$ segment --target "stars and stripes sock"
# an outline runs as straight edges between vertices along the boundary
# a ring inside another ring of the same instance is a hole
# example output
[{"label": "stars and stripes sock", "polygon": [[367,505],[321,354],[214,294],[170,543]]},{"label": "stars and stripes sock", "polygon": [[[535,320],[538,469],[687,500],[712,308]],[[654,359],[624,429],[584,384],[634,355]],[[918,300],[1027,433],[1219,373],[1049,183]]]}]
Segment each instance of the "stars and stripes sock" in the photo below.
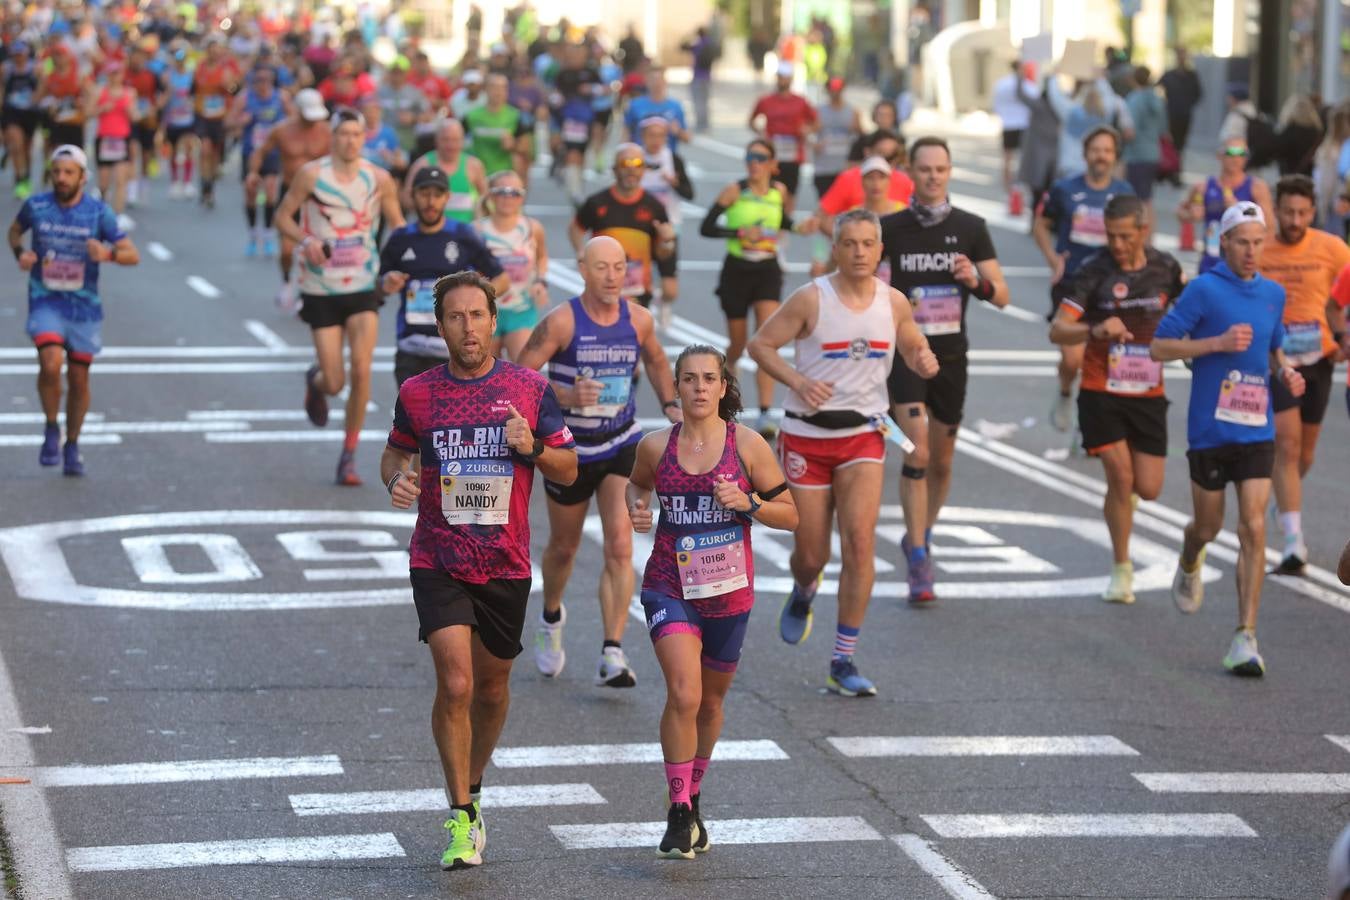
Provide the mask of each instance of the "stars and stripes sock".
[{"label": "stars and stripes sock", "polygon": [[845,659],[853,656],[857,645],[860,628],[838,625],[836,633],[836,637],[832,657],[836,659]]}]

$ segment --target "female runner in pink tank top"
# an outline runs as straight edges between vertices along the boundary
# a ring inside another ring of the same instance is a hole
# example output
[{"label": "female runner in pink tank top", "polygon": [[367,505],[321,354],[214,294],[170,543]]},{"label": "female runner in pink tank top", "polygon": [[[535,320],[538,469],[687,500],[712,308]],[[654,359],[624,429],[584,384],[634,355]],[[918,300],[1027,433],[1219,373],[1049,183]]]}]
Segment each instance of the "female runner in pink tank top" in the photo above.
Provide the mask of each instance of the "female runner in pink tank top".
[{"label": "female runner in pink tank top", "polygon": [[652,530],[651,492],[655,489],[661,509],[653,547],[640,591],[647,624],[668,689],[660,730],[670,801],[667,829],[657,851],[664,857],[690,859],[711,846],[699,812],[699,790],[723,722],[723,702],[738,663],[754,594],[750,526],[755,522],[785,531],[796,528],[798,514],[773,450],[757,432],[732,420],[741,409],[739,388],[721,352],[699,344],[685,349],[675,363],[675,376],[683,423],[647,435],[640,443],[626,496],[635,532],[646,533]]}]

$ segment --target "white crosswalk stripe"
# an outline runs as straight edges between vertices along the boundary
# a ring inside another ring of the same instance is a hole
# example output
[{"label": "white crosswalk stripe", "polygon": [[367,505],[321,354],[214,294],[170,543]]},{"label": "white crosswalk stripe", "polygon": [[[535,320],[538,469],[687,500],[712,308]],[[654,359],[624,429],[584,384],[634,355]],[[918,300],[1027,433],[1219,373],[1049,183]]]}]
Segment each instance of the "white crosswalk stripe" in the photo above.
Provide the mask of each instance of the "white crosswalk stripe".
[{"label": "white crosswalk stripe", "polygon": [[[708,821],[708,830],[714,843],[720,845],[870,841],[882,840],[882,835],[861,817],[797,817],[793,818],[747,818]],[[655,847],[665,833],[665,824],[656,822],[628,822],[578,825],[550,825],[550,830],[564,847],[571,850],[646,847]]]},{"label": "white crosswalk stripe", "polygon": [[233,759],[213,759],[152,763],[137,763],[106,765],[75,765],[38,768],[35,779],[45,787],[76,787],[193,782],[203,781],[328,776],[344,774],[342,764],[336,755],[302,757],[272,757]]},{"label": "white crosswalk stripe", "polygon": [[925,815],[920,818],[939,836],[949,838],[1108,837],[1258,837],[1257,833],[1238,816],[1229,814],[1147,814],[1037,815],[1020,814],[994,815]]},{"label": "white crosswalk stripe", "polygon": [[907,737],[829,737],[828,742],[845,757],[951,756],[1139,756],[1138,752],[1113,736],[911,736]]},{"label": "white crosswalk stripe", "polygon": [[[508,748],[498,748],[493,752],[492,764],[500,768],[517,768],[659,763],[664,759],[659,743],[617,743],[606,744],[537,746]],[[722,740],[717,743],[714,758],[716,762],[785,760],[789,757],[773,740]]]},{"label": "white crosswalk stripe", "polygon": [[[339,793],[311,793],[289,795],[289,803],[297,816],[321,816],[445,810],[447,803],[446,792],[441,788],[414,790],[397,790]],[[506,785],[490,785],[483,788],[482,804],[490,809],[529,807],[578,805],[600,805],[608,802],[590,784],[569,783],[564,784]]]},{"label": "white crosswalk stripe", "polygon": [[1251,772],[1190,772],[1186,773],[1134,773],[1133,777],[1151,791],[1163,793],[1226,793],[1249,794],[1350,794],[1350,773],[1273,773]]},{"label": "white crosswalk stripe", "polygon": [[404,857],[406,853],[392,833],[378,833],[305,837],[253,839],[186,843],[169,843],[73,848],[67,851],[67,862],[71,870],[77,872],[115,871],[272,863],[289,863]]}]

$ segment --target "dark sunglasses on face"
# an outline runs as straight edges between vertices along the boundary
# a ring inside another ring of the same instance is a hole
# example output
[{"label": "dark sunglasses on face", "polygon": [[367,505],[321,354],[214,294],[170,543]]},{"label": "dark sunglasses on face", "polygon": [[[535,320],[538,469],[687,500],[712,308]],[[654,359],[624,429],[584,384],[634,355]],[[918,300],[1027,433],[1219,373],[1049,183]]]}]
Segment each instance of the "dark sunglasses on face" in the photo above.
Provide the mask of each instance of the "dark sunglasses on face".
[{"label": "dark sunglasses on face", "polygon": [[525,197],[525,192],[523,189],[511,187],[500,187],[490,189],[489,193],[493,196],[512,197]]},{"label": "dark sunglasses on face", "polygon": [[763,163],[771,161],[773,157],[767,154],[751,152],[745,155],[745,163]]}]

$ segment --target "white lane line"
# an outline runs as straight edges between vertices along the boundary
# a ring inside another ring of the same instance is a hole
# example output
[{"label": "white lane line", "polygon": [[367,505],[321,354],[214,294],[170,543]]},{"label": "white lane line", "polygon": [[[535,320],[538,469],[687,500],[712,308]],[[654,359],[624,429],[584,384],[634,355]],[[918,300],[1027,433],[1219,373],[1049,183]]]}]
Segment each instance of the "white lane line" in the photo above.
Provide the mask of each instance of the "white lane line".
[{"label": "white lane line", "polygon": [[192,290],[209,299],[216,299],[222,296],[222,292],[216,287],[204,278],[195,275],[191,275],[186,278],[186,283]]},{"label": "white lane line", "polygon": [[1350,753],[1350,735],[1324,735],[1328,740],[1336,744]]},{"label": "white lane line", "polygon": [[[306,371],[312,363],[308,361],[284,362],[272,362],[156,363],[95,363],[95,370],[101,375],[150,375],[195,374],[218,375],[267,374]],[[16,375],[31,377],[36,369],[29,365],[0,365],[0,375]],[[372,372],[393,372],[393,361],[377,362],[372,364]],[[275,355],[268,351],[262,351],[262,355]]]},{"label": "white lane line", "polygon": [[[25,897],[65,900],[73,896],[63,861],[62,849],[43,788],[34,779],[25,784],[0,785],[0,814],[7,832],[15,871]],[[0,774],[29,778],[35,762],[29,737],[22,730],[23,722],[6,661],[0,655]]]},{"label": "white lane line", "polygon": [[[189,421],[243,421],[247,422],[262,421],[307,421],[307,415],[303,410],[295,409],[215,409],[188,411],[186,416]],[[330,412],[330,419],[345,417],[345,409],[335,409]],[[369,402],[366,408],[368,412],[378,411],[379,407],[375,402]]]},{"label": "white lane line", "polygon": [[[624,744],[559,745],[498,748],[493,752],[492,761],[498,768],[519,768],[650,763],[663,761],[660,743],[628,743]],[[714,758],[716,762],[784,760],[788,759],[787,754],[773,740],[722,740],[716,745]]]},{"label": "white lane line", "polygon": [[1133,777],[1150,790],[1159,793],[1311,794],[1350,794],[1350,773],[1274,773],[1252,772],[1191,772],[1187,773],[1133,773]]},{"label": "white lane line", "polygon": [[1043,325],[1048,328],[1048,324],[1043,315],[1010,303],[996,310],[1001,314],[1012,317],[1021,321]]},{"label": "white lane line", "polygon": [[147,243],[146,247],[147,251],[151,256],[160,261],[165,262],[171,261],[174,257],[172,252],[160,242],[152,241]]},{"label": "white lane line", "polygon": [[691,141],[692,145],[716,154],[740,161],[744,159],[745,149],[715,139],[705,135],[695,135]]},{"label": "white lane line", "polygon": [[206,866],[329,861],[405,857],[405,852],[392,833],[378,833],[289,838],[254,839],[192,843],[172,843],[73,848],[67,851],[67,862],[71,870],[77,872],[144,870]]},{"label": "white lane line", "polygon": [[[311,443],[332,442],[341,436],[335,431],[314,428],[307,430],[280,430],[209,432],[203,436],[207,442],[239,444],[246,443]],[[359,434],[359,441],[378,442],[386,440],[389,434],[388,430],[362,430]]]},{"label": "white lane line", "polygon": [[[33,424],[40,425],[45,424],[46,418],[43,413],[0,413],[0,425],[22,425]],[[101,413],[87,413],[85,420],[86,424],[104,421],[105,415]],[[58,413],[58,422],[65,423],[65,413]]]},{"label": "white lane line", "polygon": [[[1098,509],[1105,492],[1104,482],[1065,466],[1045,460],[1006,443],[981,436],[963,427],[956,448],[998,468]],[[1350,592],[1340,585],[1333,573],[1309,563],[1302,578],[1272,576],[1273,581],[1291,590],[1350,614]],[[1146,501],[1140,504],[1134,518],[1135,524],[1180,543],[1183,529],[1190,516],[1155,501]],[[1208,549],[1212,558],[1232,563],[1237,561],[1238,539],[1233,532],[1224,529]],[[1268,547],[1265,556],[1271,564],[1277,564],[1281,557],[1279,552]]]},{"label": "white lane line", "polygon": [[849,757],[958,756],[1139,756],[1136,750],[1112,736],[992,736],[843,737],[829,737],[828,742],[843,755]]},{"label": "white lane line", "polygon": [[243,323],[246,330],[266,348],[274,352],[283,352],[294,349],[305,349],[303,348],[293,348],[279,335],[261,321],[254,319],[248,319]]},{"label": "white lane line", "polygon": [[[880,833],[860,817],[800,817],[790,818],[730,819],[712,821],[709,830],[712,838],[717,844],[728,845],[867,841],[883,839]],[[550,830],[566,850],[647,847],[655,847],[664,835],[665,822],[633,822],[580,825],[551,825]]]},{"label": "white lane line", "polygon": [[[44,439],[43,435],[0,435],[0,448],[9,447],[26,447],[41,446]],[[86,432],[81,434],[80,443],[87,446],[106,445],[116,445],[122,443],[121,435],[115,434],[99,434]]]},{"label": "white lane line", "polygon": [[970,876],[939,852],[928,842],[913,834],[892,835],[892,840],[925,872],[930,875],[947,894],[956,900],[998,900]]},{"label": "white lane line", "polygon": [[1256,837],[1257,833],[1238,816],[1229,814],[1130,814],[1040,815],[1015,814],[1011,815],[934,815],[921,817],[934,832],[946,838],[1102,837]]},{"label": "white lane line", "polygon": [[[99,353],[99,361],[112,358],[151,359],[179,359],[254,358],[274,356],[278,352],[253,345],[222,345],[218,346],[118,346],[106,347]],[[33,356],[33,350],[0,349],[0,359],[27,359]],[[312,358],[314,354],[312,348],[290,347],[285,355]],[[393,348],[376,348],[376,356],[394,356]]]},{"label": "white lane line", "polygon": [[[341,815],[444,810],[448,806],[444,788],[418,790],[292,794],[288,799],[297,816]],[[491,808],[581,805],[601,805],[607,802],[589,783],[511,786],[488,786],[484,788],[482,802]]]},{"label": "white lane line", "polygon": [[225,432],[246,430],[249,426],[246,422],[230,421],[164,421],[106,422],[92,423],[85,427],[83,434],[141,434]]},{"label": "white lane line", "polygon": [[36,779],[46,787],[101,786],[139,784],[156,784],[245,779],[327,776],[344,774],[341,763],[336,754],[306,757],[279,757],[195,760],[172,762],[101,765],[75,765],[38,768]]}]

